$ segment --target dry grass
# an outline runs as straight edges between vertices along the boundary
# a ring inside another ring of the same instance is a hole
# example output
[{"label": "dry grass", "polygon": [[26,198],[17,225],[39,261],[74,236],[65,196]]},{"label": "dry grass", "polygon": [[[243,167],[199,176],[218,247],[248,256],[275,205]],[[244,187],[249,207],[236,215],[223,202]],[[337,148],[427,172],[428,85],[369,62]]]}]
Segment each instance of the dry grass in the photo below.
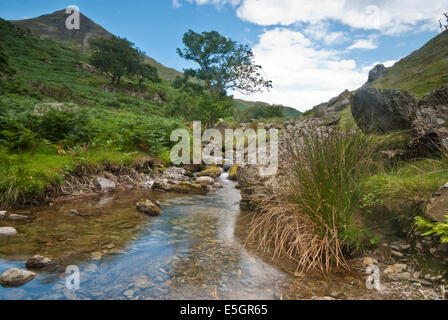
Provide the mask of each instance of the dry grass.
[{"label": "dry grass", "polygon": [[354,224],[352,217],[362,195],[361,180],[368,172],[371,162],[371,144],[367,137],[358,132],[351,130],[343,131],[329,130],[320,134],[304,134],[299,144],[292,144],[289,151],[290,161],[283,183],[279,183],[274,195],[265,199],[258,199],[261,203],[258,211],[250,225],[250,237],[259,243],[259,248],[273,251],[274,257],[286,256],[297,263],[298,269],[305,270],[317,269],[328,273],[332,267],[349,268],[345,256],[358,248],[360,231]]}]

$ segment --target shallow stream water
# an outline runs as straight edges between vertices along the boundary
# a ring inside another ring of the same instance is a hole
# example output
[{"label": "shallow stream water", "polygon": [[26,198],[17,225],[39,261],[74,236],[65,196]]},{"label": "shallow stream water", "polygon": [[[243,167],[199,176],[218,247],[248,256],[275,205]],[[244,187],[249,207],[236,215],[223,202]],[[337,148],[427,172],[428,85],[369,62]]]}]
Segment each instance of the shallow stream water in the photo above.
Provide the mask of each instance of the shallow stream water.
[{"label": "shallow stream water", "polygon": [[[12,267],[25,268],[26,260],[36,254],[48,257],[56,263],[54,267],[39,273],[34,280],[19,288],[0,288],[0,299],[221,299],[278,299],[291,280],[291,276],[246,250],[235,233],[235,225],[241,212],[239,191],[234,188],[234,184],[224,176],[219,179],[225,189],[215,190],[204,196],[184,196],[136,191],[119,193],[99,198],[93,198],[57,203],[53,207],[33,208],[31,212],[21,211],[30,218],[22,221],[0,221],[0,226],[11,226],[17,228],[17,235],[0,239],[0,273]],[[164,213],[159,217],[150,217],[136,211],[135,204],[140,199],[160,200]],[[69,275],[65,272],[68,265],[78,266],[80,272],[80,290],[68,290],[65,281]],[[85,216],[72,216],[71,209],[76,210]]]}]

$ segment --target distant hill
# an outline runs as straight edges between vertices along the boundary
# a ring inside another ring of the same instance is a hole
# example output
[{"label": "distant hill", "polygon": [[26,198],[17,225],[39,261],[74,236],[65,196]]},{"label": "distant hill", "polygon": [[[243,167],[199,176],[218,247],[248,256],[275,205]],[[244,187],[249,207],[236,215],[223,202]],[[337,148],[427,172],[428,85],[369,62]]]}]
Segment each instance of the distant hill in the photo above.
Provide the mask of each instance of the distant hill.
[{"label": "distant hill", "polygon": [[[107,38],[113,35],[102,27],[81,13],[80,18],[81,30],[68,30],[64,24],[68,16],[63,9],[53,13],[40,16],[36,18],[22,20],[10,21],[10,22],[24,30],[40,36],[41,38],[56,41],[70,48],[78,50],[88,54],[88,46],[89,40],[103,37]],[[167,80],[174,80],[178,75],[182,76],[182,73],[174,69],[164,66],[151,57],[146,57],[146,61],[157,68],[160,76]]]},{"label": "distant hill", "polygon": [[421,48],[398,62],[392,67],[387,69],[387,74],[383,77],[366,86],[387,89],[396,89],[407,90],[411,92],[416,96],[421,97],[433,90],[437,89],[448,82],[448,31],[445,31],[434,38],[427,43]]},{"label": "distant hill", "polygon": [[[242,112],[243,112],[249,109],[249,108],[257,106],[262,107],[270,107],[271,105],[267,103],[263,102],[255,102],[247,101],[239,99],[235,99],[237,109]],[[282,106],[284,110],[284,117],[289,119],[292,118],[297,118],[301,116],[302,114],[301,112],[291,107],[283,106]]]}]

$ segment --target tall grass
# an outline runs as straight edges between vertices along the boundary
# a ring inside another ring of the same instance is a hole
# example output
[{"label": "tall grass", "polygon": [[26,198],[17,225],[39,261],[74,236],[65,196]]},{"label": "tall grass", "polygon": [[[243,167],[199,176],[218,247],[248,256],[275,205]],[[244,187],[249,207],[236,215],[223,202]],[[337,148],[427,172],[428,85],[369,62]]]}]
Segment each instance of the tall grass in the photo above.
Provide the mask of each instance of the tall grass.
[{"label": "tall grass", "polygon": [[285,182],[272,197],[263,201],[260,213],[251,223],[251,235],[260,239],[260,247],[273,248],[275,256],[286,255],[297,262],[299,269],[319,269],[327,272],[334,266],[348,268],[345,257],[347,253],[357,247],[359,235],[352,218],[354,210],[357,206],[362,194],[361,180],[368,173],[371,163],[371,144],[368,137],[357,131],[349,129],[341,132],[332,128],[320,133],[304,134],[300,140],[290,144],[288,154],[290,166],[285,175]]}]

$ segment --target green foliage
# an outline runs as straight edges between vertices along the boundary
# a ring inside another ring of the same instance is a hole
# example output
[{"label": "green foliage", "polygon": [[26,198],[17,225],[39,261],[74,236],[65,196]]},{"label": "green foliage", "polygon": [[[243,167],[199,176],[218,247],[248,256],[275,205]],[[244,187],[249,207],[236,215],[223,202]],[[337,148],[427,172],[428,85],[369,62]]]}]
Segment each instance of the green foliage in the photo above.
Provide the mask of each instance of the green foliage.
[{"label": "green foliage", "polygon": [[264,80],[260,73],[261,66],[255,65],[253,51],[246,45],[239,45],[234,41],[221,35],[215,31],[199,33],[189,30],[183,37],[183,42],[186,48],[183,50],[177,49],[178,54],[184,59],[196,62],[200,66],[197,70],[189,69],[185,71],[186,75],[195,77],[205,82],[207,88],[221,94],[231,89],[246,93],[255,93],[272,87],[271,81]]},{"label": "green foliage", "polygon": [[354,209],[358,206],[363,194],[361,181],[370,171],[370,165],[371,151],[369,147],[369,138],[357,131],[347,130],[346,132],[332,131],[320,134],[305,134],[303,143],[288,148],[292,158],[292,174],[289,179],[288,187],[291,202],[298,205],[298,213],[308,215],[320,228],[322,235],[329,231],[347,245],[356,244],[360,231],[354,227],[352,216]]},{"label": "green foliage", "polygon": [[141,86],[144,80],[156,83],[160,83],[161,81],[160,77],[158,76],[158,72],[156,68],[153,66],[148,64],[142,63],[141,62],[137,68],[136,73],[139,79],[139,86]]},{"label": "green foliage", "polygon": [[429,236],[434,235],[440,237],[440,241],[443,243],[448,243],[448,216],[446,216],[446,223],[438,222],[433,222],[429,220],[419,216],[418,215],[415,219],[415,224],[418,228],[424,232],[422,236]]},{"label": "green foliage", "polygon": [[243,122],[248,122],[252,119],[257,119],[255,120],[264,119],[283,118],[284,116],[284,111],[283,107],[279,106],[267,106],[257,105],[251,107],[244,112],[239,116],[239,120]]},{"label": "green foliage", "polygon": [[93,53],[90,59],[91,64],[106,75],[110,80],[111,78],[113,84],[120,84],[121,78],[125,75],[136,74],[140,69],[140,77],[147,72],[146,68],[141,67],[141,57],[139,52],[131,42],[126,39],[118,37],[112,37],[110,38],[92,39],[89,44],[93,51]]}]

